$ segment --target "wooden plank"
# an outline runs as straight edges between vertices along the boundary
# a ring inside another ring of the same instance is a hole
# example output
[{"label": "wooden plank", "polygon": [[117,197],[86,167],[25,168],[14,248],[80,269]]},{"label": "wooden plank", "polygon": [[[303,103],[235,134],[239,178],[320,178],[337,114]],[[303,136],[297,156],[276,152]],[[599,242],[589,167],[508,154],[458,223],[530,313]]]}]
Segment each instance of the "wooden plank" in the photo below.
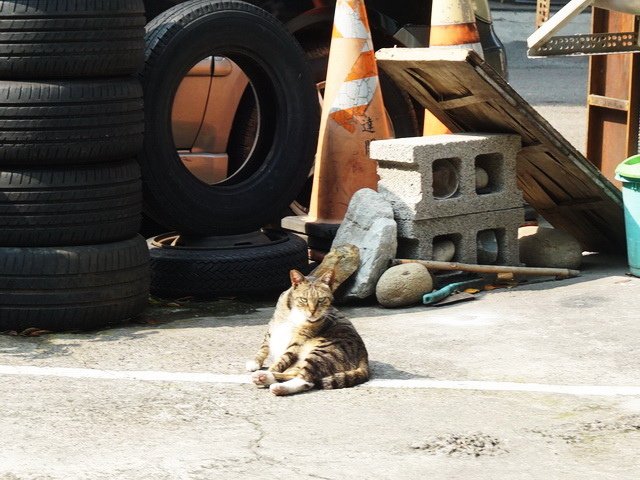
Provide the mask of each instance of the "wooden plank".
[{"label": "wooden plank", "polygon": [[629,110],[630,103],[628,100],[622,99],[613,98],[600,95],[589,94],[587,98],[587,104],[591,106],[606,108],[613,110],[617,110],[625,112]]},{"label": "wooden plank", "polygon": [[543,144],[531,144],[533,145],[523,146],[520,152],[522,154],[528,154],[530,153],[535,154],[547,152],[549,151],[549,147]]},{"label": "wooden plank", "polygon": [[439,101],[439,108],[445,110],[449,110],[457,108],[461,108],[466,106],[476,104],[485,101],[475,95],[467,95],[462,97]]},{"label": "wooden plank", "polygon": [[[394,80],[397,84],[440,119],[447,120],[453,132],[513,133],[521,135],[524,147],[517,158],[517,177],[525,199],[533,208],[545,212],[545,218],[555,226],[573,235],[581,242],[584,248],[593,251],[620,251],[625,245],[624,217],[620,192],[581,154],[524,100],[474,52],[457,49],[397,49],[377,51],[378,63]],[[474,101],[450,109],[452,99],[475,97]]]}]

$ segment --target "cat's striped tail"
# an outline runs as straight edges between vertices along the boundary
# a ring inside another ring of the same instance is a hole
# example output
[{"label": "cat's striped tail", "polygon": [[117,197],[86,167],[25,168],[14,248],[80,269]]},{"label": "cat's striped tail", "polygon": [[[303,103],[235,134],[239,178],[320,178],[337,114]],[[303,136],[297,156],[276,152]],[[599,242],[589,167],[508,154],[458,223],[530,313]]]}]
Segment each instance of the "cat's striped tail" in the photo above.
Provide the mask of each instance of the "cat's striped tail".
[{"label": "cat's striped tail", "polygon": [[369,378],[369,370],[367,357],[365,357],[360,361],[359,366],[355,369],[343,372],[339,372],[335,374],[322,378],[318,386],[323,389],[338,389],[351,387],[366,382]]}]

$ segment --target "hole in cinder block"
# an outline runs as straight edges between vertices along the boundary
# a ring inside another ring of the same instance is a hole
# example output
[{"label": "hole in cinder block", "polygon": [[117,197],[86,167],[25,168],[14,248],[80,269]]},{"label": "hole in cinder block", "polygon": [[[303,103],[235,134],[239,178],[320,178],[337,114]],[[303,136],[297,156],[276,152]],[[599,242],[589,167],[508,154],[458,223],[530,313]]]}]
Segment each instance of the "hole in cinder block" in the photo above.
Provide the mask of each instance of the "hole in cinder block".
[{"label": "hole in cinder block", "polygon": [[496,264],[501,265],[508,265],[507,259],[506,242],[507,233],[506,235],[506,229],[494,229],[497,238],[498,246],[498,256]]},{"label": "hole in cinder block", "polygon": [[458,233],[443,235],[434,237],[432,246],[433,260],[438,261],[450,262],[452,261],[457,262],[459,259],[460,244],[462,239],[462,235]]},{"label": "hole in cinder block", "polygon": [[476,184],[476,193],[480,195],[498,192],[504,190],[504,158],[502,154],[498,153],[491,153],[478,155],[475,160]]},{"label": "hole in cinder block", "polygon": [[420,242],[415,239],[410,239],[404,238],[398,237],[397,255],[398,258],[417,259],[421,258],[420,246]]},{"label": "hole in cinder block", "polygon": [[489,230],[483,230],[478,232],[476,237],[477,255],[477,260],[478,264],[483,264],[487,265],[496,264],[500,257],[500,251],[501,253],[499,238],[499,231],[491,229]]},{"label": "hole in cinder block", "polygon": [[433,195],[435,199],[445,199],[453,197],[458,194],[460,182],[460,170],[461,160],[458,158],[445,158],[434,161],[432,166],[433,172]]}]

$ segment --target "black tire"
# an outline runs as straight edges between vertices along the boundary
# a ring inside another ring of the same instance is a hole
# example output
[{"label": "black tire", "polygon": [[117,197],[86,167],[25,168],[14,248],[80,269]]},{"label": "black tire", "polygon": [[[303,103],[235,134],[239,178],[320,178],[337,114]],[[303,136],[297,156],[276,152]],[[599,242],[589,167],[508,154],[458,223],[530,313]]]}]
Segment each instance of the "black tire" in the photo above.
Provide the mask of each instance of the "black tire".
[{"label": "black tire", "polygon": [[0,172],[0,246],[49,246],[106,243],[122,240],[135,236],[140,227],[142,204],[142,193],[139,167],[135,161],[97,166],[64,167],[43,169],[24,169],[6,168]]},{"label": "black tire", "polygon": [[144,126],[144,114],[141,84],[137,80],[125,78],[98,80],[0,81],[0,164],[20,166],[73,164],[84,164],[129,159],[136,155],[142,147]]},{"label": "black tire", "polygon": [[[147,27],[146,65],[142,78],[145,94],[146,129],[144,149],[140,157],[144,188],[145,212],[157,222],[184,233],[207,235],[232,234],[250,232],[275,219],[295,197],[305,181],[315,153],[319,113],[316,91],[303,52],[295,40],[276,19],[261,9],[243,2],[235,1],[195,0],[175,6],[154,19]],[[231,58],[249,77],[260,106],[261,118],[257,144],[243,167],[224,182],[211,186],[200,181],[187,170],[179,159],[172,138],[170,118],[174,95],[183,76],[197,61],[212,54]]]},{"label": "black tire", "polygon": [[294,268],[306,272],[308,266],[307,247],[305,242],[295,235],[274,231],[267,233],[272,242],[264,245],[252,245],[214,249],[179,246],[171,246],[172,240],[176,237],[175,233],[159,235],[148,240],[151,259],[151,293],[163,298],[179,298],[189,296],[200,298],[210,298],[218,296],[251,294],[282,291],[290,286],[289,271]]},{"label": "black tire", "polygon": [[137,315],[143,311],[148,302],[149,274],[148,265],[149,253],[143,237],[137,236],[125,241],[91,246],[40,248],[24,248],[0,247],[0,331],[14,330],[19,331],[32,327],[49,330],[80,330],[91,329],[121,322]]},{"label": "black tire", "polygon": [[140,70],[144,62],[144,30],[145,20],[143,0],[102,0],[62,1],[22,0],[18,2],[0,1],[0,78],[63,78],[130,75]]}]

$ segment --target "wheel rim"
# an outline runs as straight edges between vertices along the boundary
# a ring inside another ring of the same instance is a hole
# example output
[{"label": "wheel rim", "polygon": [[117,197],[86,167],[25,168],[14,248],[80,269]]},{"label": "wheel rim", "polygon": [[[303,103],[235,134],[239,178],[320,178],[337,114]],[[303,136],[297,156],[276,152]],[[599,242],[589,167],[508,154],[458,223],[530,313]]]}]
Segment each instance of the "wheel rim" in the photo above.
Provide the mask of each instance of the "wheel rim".
[{"label": "wheel rim", "polygon": [[159,235],[150,240],[150,244],[156,248],[173,249],[204,250],[216,250],[241,249],[268,246],[285,242],[288,240],[288,235],[283,232],[267,229],[246,234],[204,237],[199,236],[195,237],[180,234],[177,232],[170,232]]}]

